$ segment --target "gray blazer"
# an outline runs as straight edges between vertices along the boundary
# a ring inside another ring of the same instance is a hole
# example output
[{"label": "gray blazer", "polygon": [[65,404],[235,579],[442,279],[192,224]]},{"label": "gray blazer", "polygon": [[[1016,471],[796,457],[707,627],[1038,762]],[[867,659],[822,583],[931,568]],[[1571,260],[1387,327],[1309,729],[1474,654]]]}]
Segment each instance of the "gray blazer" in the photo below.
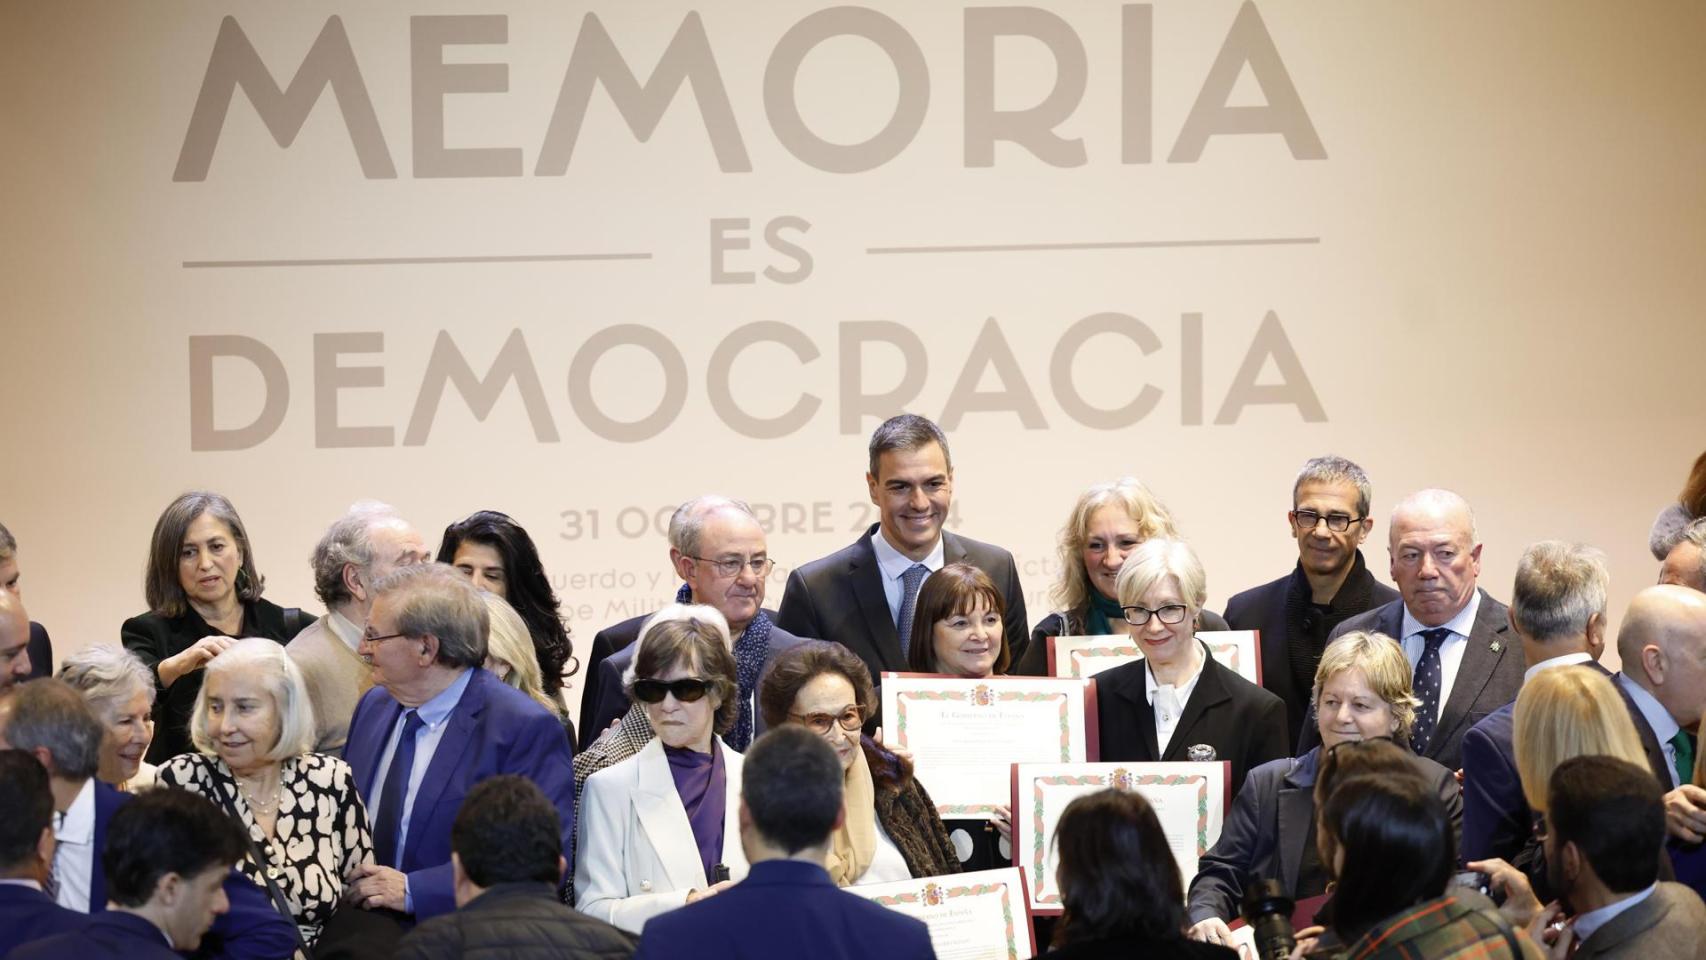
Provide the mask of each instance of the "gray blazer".
[{"label": "gray blazer", "polygon": [[[1480,590],[1480,603],[1460,667],[1434,733],[1423,756],[1453,770],[1461,768],[1461,741],[1466,732],[1485,717],[1514,700],[1522,685],[1526,664],[1519,640],[1509,629],[1508,607]],[[1356,630],[1379,632],[1401,642],[1404,601],[1400,599],[1345,620],[1331,633],[1331,639]],[[1300,753],[1319,743],[1319,736],[1312,723],[1306,723],[1299,746]]]},{"label": "gray blazer", "polygon": [[1661,881],[1655,891],[1645,900],[1615,917],[1579,944],[1574,955],[1576,960],[1596,960],[1616,958],[1639,958],[1643,960],[1702,960],[1706,954],[1706,906],[1692,890],[1678,883]]}]

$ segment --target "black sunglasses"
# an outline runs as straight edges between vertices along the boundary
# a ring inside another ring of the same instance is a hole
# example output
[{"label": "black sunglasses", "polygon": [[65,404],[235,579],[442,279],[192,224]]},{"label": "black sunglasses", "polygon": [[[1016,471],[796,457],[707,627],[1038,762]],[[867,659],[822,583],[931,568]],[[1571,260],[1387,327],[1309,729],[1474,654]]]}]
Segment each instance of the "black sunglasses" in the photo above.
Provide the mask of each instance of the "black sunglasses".
[{"label": "black sunglasses", "polygon": [[645,703],[654,704],[662,702],[667,694],[673,694],[679,702],[688,703],[697,701],[704,697],[711,687],[711,682],[698,678],[683,678],[668,682],[654,679],[638,679],[634,681],[633,694],[635,698]]}]

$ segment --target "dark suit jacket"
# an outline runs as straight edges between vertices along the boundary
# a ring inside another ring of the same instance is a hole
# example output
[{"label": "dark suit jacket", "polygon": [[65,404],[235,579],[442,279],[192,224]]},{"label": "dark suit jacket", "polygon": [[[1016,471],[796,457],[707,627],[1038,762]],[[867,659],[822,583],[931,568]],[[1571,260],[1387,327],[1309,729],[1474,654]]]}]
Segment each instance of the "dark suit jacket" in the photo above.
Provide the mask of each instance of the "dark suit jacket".
[{"label": "dark suit jacket", "polygon": [[1141,957],[1147,960],[1235,960],[1240,955],[1230,947],[1188,940],[1183,935],[1166,939],[1129,938],[1081,941],[1054,948],[1038,955],[1038,960],[1130,960]]},{"label": "dark suit jacket", "polygon": [[[450,844],[451,826],[469,788],[497,774],[519,774],[535,782],[556,807],[561,821],[562,850],[569,855],[574,831],[574,788],[572,772],[572,749],[562,724],[553,713],[482,669],[476,669],[454,710],[414,800],[405,846],[395,867],[407,874],[417,920],[454,910]],[[350,764],[365,804],[371,811],[383,785],[375,782],[379,763],[404,707],[381,686],[365,693],[352,717],[344,758]]]},{"label": "dark suit jacket", "polygon": [[[633,703],[623,691],[622,677],[632,660],[636,647],[631,643],[602,660],[597,669],[598,679],[596,683],[598,702],[592,711],[592,727],[582,727],[582,739],[587,744],[628,712]],[[800,644],[804,639],[772,625],[769,641],[770,657]],[[764,732],[766,726],[754,703],[754,737]],[[594,687],[589,687],[587,694],[592,695]],[[583,717],[586,712],[583,701]],[[735,748],[743,749],[744,745]]]},{"label": "dark suit jacket", "polygon": [[397,945],[397,960],[559,960],[626,960],[634,953],[635,941],[630,934],[562,903],[548,883],[516,882],[495,885],[457,911],[421,923]]},{"label": "dark suit jacket", "polygon": [[[1480,590],[1480,603],[1453,686],[1424,755],[1450,769],[1461,768],[1461,740],[1471,727],[1499,708],[1514,701],[1521,686],[1526,665],[1519,639],[1510,631],[1507,606]],[[1401,643],[1404,604],[1401,599],[1346,620],[1332,632],[1332,639],[1355,630],[1379,632]],[[1311,748],[1321,742],[1313,723],[1305,723],[1299,749]]]},{"label": "dark suit jacket", "polygon": [[935,960],[926,924],[835,887],[824,868],[804,862],[771,860],[753,864],[746,879],[715,896],[654,917],[647,921],[635,960],[675,960],[689,956],[695,960],[844,960]]},{"label": "dark suit jacket", "polygon": [[53,658],[51,641],[44,627],[38,623],[31,620],[27,650],[31,665],[30,679],[39,679],[53,675]]},{"label": "dark suit jacket", "polygon": [[7,955],[8,960],[65,960],[70,957],[79,960],[181,960],[180,956],[170,948],[163,932],[146,919],[131,913],[107,911],[88,918],[79,930],[50,937],[29,944]]},{"label": "dark suit jacket", "polygon": [[[1533,816],[1522,790],[1515,759],[1513,738],[1514,702],[1490,714],[1465,733],[1461,747],[1464,815],[1462,852],[1465,862],[1498,857],[1512,863],[1533,837]],[[1611,673],[1594,661],[1580,665],[1611,677]],[[1638,730],[1643,726],[1637,708],[1628,703]]]},{"label": "dark suit jacket", "polygon": [[86,915],[61,907],[40,890],[9,884],[0,885],[0,957],[4,957],[20,945],[57,934],[80,930],[89,919]]},{"label": "dark suit jacket", "polygon": [[1604,958],[1644,958],[1648,960],[1702,956],[1701,938],[1706,932],[1706,905],[1688,888],[1674,882],[1661,882],[1656,890],[1645,900],[1615,917],[1578,944],[1574,955],[1577,960],[1600,960]]},{"label": "dark suit jacket", "polygon": [[[1048,674],[1048,637],[1083,635],[1086,629],[1084,611],[1075,611],[1068,614],[1054,612],[1047,615],[1033,629],[1022,659],[1016,659],[1017,667],[1009,671],[1011,675],[1030,676],[1044,676]],[[1197,629],[1201,631],[1224,631],[1230,629],[1225,618],[1207,609],[1198,612]]]},{"label": "dark suit jacket", "polygon": [[92,837],[93,857],[90,893],[90,913],[97,913],[106,910],[107,898],[106,883],[102,858],[109,823],[114,813],[133,798],[130,794],[124,793],[97,779],[94,783],[95,823]]},{"label": "dark suit jacket", "polygon": [[[1218,841],[1200,861],[1199,870],[1188,891],[1188,913],[1191,924],[1214,916],[1227,922],[1238,917],[1245,889],[1254,880],[1279,879],[1287,895],[1299,900],[1320,894],[1323,890],[1298,890],[1299,874],[1315,817],[1313,794],[1322,751],[1317,747],[1298,757],[1266,762],[1252,771],[1227,814]],[[1464,808],[1454,773],[1429,759],[1414,757],[1420,775],[1435,788],[1450,815],[1454,829],[1459,828]]]},{"label": "dark suit jacket", "polygon": [[[1226,619],[1233,630],[1258,630],[1262,665],[1262,685],[1279,696],[1286,704],[1290,736],[1294,750],[1299,732],[1306,725],[1312,696],[1312,687],[1299,687],[1294,679],[1290,661],[1288,600],[1301,571],[1294,568],[1293,572],[1273,581],[1236,594],[1227,602]],[[1355,567],[1335,600],[1342,601],[1350,594],[1367,595],[1371,602],[1364,607],[1347,611],[1353,616],[1399,599],[1398,591],[1378,581],[1363,562],[1359,550]],[[1307,579],[1302,579],[1301,588],[1307,590]]]},{"label": "dark suit jacket", "polygon": [[1146,661],[1139,660],[1102,672],[1096,676],[1101,761],[1170,762],[1187,760],[1186,749],[1193,744],[1208,744],[1216,749],[1217,758],[1231,763],[1230,791],[1236,796],[1251,768],[1284,757],[1287,745],[1283,703],[1276,696],[1221,665],[1204,648],[1202,672],[1180,718],[1179,724],[1165,751],[1159,751],[1153,711],[1146,694]]},{"label": "dark suit jacket", "polygon": [[[877,560],[868,538],[879,528],[875,524],[854,543],[826,557],[802,565],[790,573],[775,624],[796,636],[818,638],[843,644],[857,654],[868,666],[874,683],[880,683],[882,671],[908,671],[888,606]],[[1005,599],[1004,633],[1014,664],[1023,658],[1028,626],[1024,597],[1012,555],[1007,550],[944,531],[944,563],[968,563],[986,572]]]}]

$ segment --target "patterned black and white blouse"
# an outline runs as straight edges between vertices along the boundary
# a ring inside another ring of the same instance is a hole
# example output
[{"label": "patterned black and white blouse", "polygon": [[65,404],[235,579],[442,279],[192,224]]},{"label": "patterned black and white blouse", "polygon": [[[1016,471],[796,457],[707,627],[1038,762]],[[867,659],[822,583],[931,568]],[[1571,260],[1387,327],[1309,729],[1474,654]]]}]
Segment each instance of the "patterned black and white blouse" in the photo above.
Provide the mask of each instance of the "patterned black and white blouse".
[{"label": "patterned black and white blouse", "polygon": [[257,866],[247,854],[238,869],[265,890],[264,870],[274,880],[290,904],[305,940],[311,947],[337,905],[344,888],[344,879],[356,865],[371,862],[373,857],[368,818],[349,766],[339,758],[311,753],[281,763],[280,801],[272,839],[264,835],[225,762],[215,757],[192,754],[178,755],[159,767],[157,784],[198,792],[226,811],[228,799],[239,813],[253,843],[266,858],[267,864]]}]

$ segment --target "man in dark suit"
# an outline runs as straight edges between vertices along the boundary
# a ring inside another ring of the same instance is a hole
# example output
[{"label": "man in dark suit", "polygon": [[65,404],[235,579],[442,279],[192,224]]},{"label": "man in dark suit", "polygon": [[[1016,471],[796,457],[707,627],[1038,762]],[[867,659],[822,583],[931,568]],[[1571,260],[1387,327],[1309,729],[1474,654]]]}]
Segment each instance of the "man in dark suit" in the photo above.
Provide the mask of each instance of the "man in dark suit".
[{"label": "man in dark suit", "polygon": [[784,725],[768,732],[754,744],[743,763],[739,820],[743,849],[751,867],[746,879],[716,895],[648,920],[636,959],[661,960],[692,956],[698,960],[844,960],[878,957],[888,960],[934,960],[928,929],[922,922],[836,888],[824,867],[832,837],[844,819],[842,765],[827,743],[800,725]]},{"label": "man in dark suit", "polygon": [[215,918],[228,910],[224,884],[247,844],[235,822],[202,796],[173,788],[147,791],[116,813],[103,857],[113,880],[110,892],[112,908],[85,921],[80,930],[35,941],[8,955],[17,960],[171,960],[196,949]]},{"label": "man in dark suit", "polygon": [[1002,592],[1006,606],[1004,632],[1013,663],[1019,663],[1029,636],[1024,597],[1014,561],[1009,551],[942,530],[951,508],[953,471],[947,441],[938,425],[922,417],[904,413],[881,424],[870,438],[867,483],[870,498],[879,510],[879,522],[851,546],[796,568],[789,576],[777,619],[778,625],[797,635],[839,642],[859,655],[879,682],[882,671],[907,671],[912,616],[918,589],[926,577],[949,563],[967,563],[982,569]]},{"label": "man in dark suit", "polygon": [[1232,596],[1224,614],[1231,630],[1258,630],[1262,657],[1262,685],[1286,703],[1289,748],[1296,754],[1299,737],[1308,717],[1315,672],[1332,629],[1348,618],[1398,599],[1398,592],[1374,579],[1359,548],[1373,527],[1370,480],[1360,466],[1342,457],[1328,456],[1308,460],[1294,482],[1292,509],[1287,515],[1288,528],[1297,542],[1299,560],[1291,574]]},{"label": "man in dark suit", "polygon": [[84,914],[105,910],[108,897],[101,855],[112,815],[131,797],[96,779],[105,729],[91,711],[81,694],[60,680],[49,678],[25,683],[10,697],[0,701],[0,747],[28,752],[48,771],[57,817],[55,829],[57,853],[53,861],[53,884],[58,904]]},{"label": "man in dark suit", "polygon": [[358,870],[349,896],[361,906],[401,911],[422,920],[454,909],[451,851],[451,827],[467,790],[490,776],[509,772],[529,777],[545,792],[560,813],[565,850],[574,828],[572,750],[560,721],[547,709],[484,670],[489,615],[484,602],[470,584],[444,563],[405,567],[374,584],[375,599],[358,652],[373,668],[375,687],[362,697],[352,718],[344,754],[353,771],[373,826],[375,862]]},{"label": "man in dark suit", "polygon": [[[53,658],[51,640],[42,624],[30,621],[28,625],[28,647],[29,663],[27,679],[37,679],[53,675]],[[21,576],[17,556],[17,542],[5,525],[0,524],[0,590],[8,593],[21,602]],[[4,671],[5,661],[3,652],[4,644],[0,642],[0,671]],[[4,690],[4,680],[0,680],[0,691]]]},{"label": "man in dark suit", "polygon": [[[1524,681],[1549,668],[1584,664],[1610,676],[1597,662],[1605,646],[1608,574],[1603,553],[1589,546],[1545,540],[1528,547],[1518,562],[1509,614],[1511,630],[1521,643],[1526,669]],[[1514,861],[1532,836],[1533,819],[1518,777],[1513,740],[1514,702],[1498,709],[1468,730],[1462,740],[1463,800],[1462,856],[1469,862],[1497,858]]]},{"label": "man in dark suit", "polygon": [[[1517,696],[1525,666],[1515,638],[1509,632],[1508,608],[1477,587],[1482,549],[1469,505],[1455,493],[1431,488],[1409,496],[1394,509],[1389,529],[1390,571],[1402,598],[1344,621],[1331,633],[1334,638],[1352,630],[1377,631],[1398,640],[1412,666],[1415,694],[1421,701],[1411,737],[1415,752],[1453,770],[1461,767],[1461,739],[1470,727]],[[1307,728],[1298,749],[1313,747],[1315,738]]]},{"label": "man in dark suit", "polygon": [[51,935],[80,929],[86,919],[84,915],[60,906],[44,892],[44,883],[49,882],[55,846],[52,824],[55,810],[47,772],[35,758],[22,750],[0,750],[0,957],[6,956],[19,945]]},{"label": "man in dark suit", "polygon": [[1618,634],[1618,649],[1623,669],[1615,679],[1631,709],[1637,730],[1659,783],[1667,792],[1664,799],[1668,831],[1675,842],[1694,846],[1706,839],[1706,791],[1692,783],[1698,749],[1695,738],[1706,697],[1706,594],[1676,585],[1660,585],[1643,589],[1631,602]]},{"label": "man in dark suit", "polygon": [[[675,601],[714,606],[727,619],[737,667],[740,707],[735,726],[725,740],[731,748],[743,752],[763,726],[754,705],[757,682],[771,656],[798,644],[802,638],[773,625],[771,614],[762,608],[768,576],[775,563],[769,558],[765,533],[746,502],[707,494],[683,504],[673,515],[669,529],[671,564],[683,583]],[[646,617],[635,617],[599,632],[594,648],[620,639],[621,647],[601,658],[591,670],[582,703],[580,732],[583,750],[628,712],[631,703],[623,691],[622,675],[634,658],[633,641]]]}]

